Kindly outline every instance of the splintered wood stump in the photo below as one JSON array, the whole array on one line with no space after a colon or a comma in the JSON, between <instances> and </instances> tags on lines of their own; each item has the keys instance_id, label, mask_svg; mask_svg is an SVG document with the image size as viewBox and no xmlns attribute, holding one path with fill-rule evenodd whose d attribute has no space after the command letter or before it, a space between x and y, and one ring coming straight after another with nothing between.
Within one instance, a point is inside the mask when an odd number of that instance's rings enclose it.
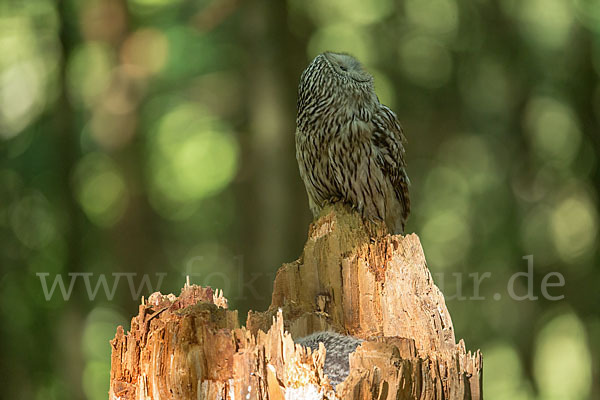
<instances>
[{"instance_id":1,"label":"splintered wood stump","mask_svg":"<svg viewBox=\"0 0 600 400\"><path fill-rule=\"evenodd\" d=\"M227 309L227 302L223 295L208 288L186 285L179 297L155 293L142 305L127 334L119 326L112 344L112 362L110 388L110 399L442 399L482 399L482 357L480 352L467 352L463 341L456 342L452 322L442 294L433 282L417 235L388 235L382 225L365 224L359 216L340 205L325 208L319 219L313 223L301 259L280 267L275 280L271 306L266 312L249 312L245 327L239 327L237 312ZM295 343L293 339L327 329L365 340L350 357L350 375L334 389L323 371L326 349L322 346L314 352Z\"/></svg>"}]
</instances>

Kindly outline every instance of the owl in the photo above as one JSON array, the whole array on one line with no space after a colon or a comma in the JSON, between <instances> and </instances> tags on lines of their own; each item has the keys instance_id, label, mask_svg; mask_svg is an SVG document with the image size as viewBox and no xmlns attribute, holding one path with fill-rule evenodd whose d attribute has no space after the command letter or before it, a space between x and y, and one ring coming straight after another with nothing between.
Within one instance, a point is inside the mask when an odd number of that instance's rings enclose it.
<instances>
[{"instance_id":1,"label":"owl","mask_svg":"<svg viewBox=\"0 0 600 400\"><path fill-rule=\"evenodd\" d=\"M324 366L324 372L328 377L334 389L340 383L345 380L348 375L350 370L349 359L349 354L354 352L363 341L360 339L330 331L319 331L305 337L294 340L296 343L309 348L314 351L319 349L319 343L323 343L326 349L326 354Z\"/></svg>"},{"instance_id":2,"label":"owl","mask_svg":"<svg viewBox=\"0 0 600 400\"><path fill-rule=\"evenodd\" d=\"M317 56L303 72L299 82L295 142L299 170L307 191L310 208L315 218L326 204L343 202L359 212L369 221L384 221L390 232L402 234L410 211L409 182L406 170L403 130L394 112L380 102L374 90L374 79L355 58L347 54L326 52Z\"/></svg>"}]
</instances>

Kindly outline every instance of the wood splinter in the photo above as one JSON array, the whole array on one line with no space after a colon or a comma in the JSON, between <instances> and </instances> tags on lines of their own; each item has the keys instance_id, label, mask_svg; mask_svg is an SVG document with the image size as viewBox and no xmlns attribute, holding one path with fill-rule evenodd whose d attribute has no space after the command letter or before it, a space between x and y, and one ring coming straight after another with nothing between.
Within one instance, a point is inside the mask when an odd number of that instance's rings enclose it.
<instances>
[{"instance_id":1,"label":"wood splinter","mask_svg":"<svg viewBox=\"0 0 600 400\"><path fill-rule=\"evenodd\" d=\"M442 294L432 281L419 239L415 234L405 236L382 234L371 238L371 227L366 226L360 217L339 205L326 207L311 226L301 259L281 266L276 276L271 305L266 312L249 312L245 327L239 327L237 311L228 309L227 301L220 291L186 284L179 297L154 293L141 305L128 334L120 326L113 341L109 399L436 399L482 399L482 354L467 352L463 341L456 342L453 325ZM312 350L295 343L300 338L319 331L333 331L360 339L360 345L349 356L349 375L334 388L325 372L326 350L323 344Z\"/></svg>"}]
</instances>

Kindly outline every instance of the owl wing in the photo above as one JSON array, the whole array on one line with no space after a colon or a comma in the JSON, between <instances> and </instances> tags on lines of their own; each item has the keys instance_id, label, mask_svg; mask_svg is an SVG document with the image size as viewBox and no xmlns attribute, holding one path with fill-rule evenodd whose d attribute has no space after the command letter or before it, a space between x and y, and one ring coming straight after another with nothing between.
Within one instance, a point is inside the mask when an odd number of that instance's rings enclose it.
<instances>
[{"instance_id":1,"label":"owl wing","mask_svg":"<svg viewBox=\"0 0 600 400\"><path fill-rule=\"evenodd\" d=\"M390 181L394 189L396 197L401 205L402 228L408 216L410 211L409 186L410 182L406 172L406 165L404 157L405 150L403 144L405 140L402 128L394 112L382 104L373 117L374 131L371 139L378 152L377 161L383 173Z\"/></svg>"}]
</instances>

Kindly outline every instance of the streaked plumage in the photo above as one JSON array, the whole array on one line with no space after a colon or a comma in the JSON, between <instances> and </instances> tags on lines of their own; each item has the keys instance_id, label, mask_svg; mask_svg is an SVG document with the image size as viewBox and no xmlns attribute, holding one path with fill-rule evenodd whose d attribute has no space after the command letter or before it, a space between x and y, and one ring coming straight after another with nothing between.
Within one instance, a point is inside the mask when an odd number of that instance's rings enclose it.
<instances>
[{"instance_id":1,"label":"streaked plumage","mask_svg":"<svg viewBox=\"0 0 600 400\"><path fill-rule=\"evenodd\" d=\"M314 351L319 349L319 343L322 343L326 349L326 354L324 366L324 372L328 377L334 389L340 383L345 380L349 373L350 368L349 361L349 354L354 352L363 341L354 337L340 334L335 332L327 331L321 331L302 338L297 339L295 342Z\"/></svg>"},{"instance_id":2,"label":"streaked plumage","mask_svg":"<svg viewBox=\"0 0 600 400\"><path fill-rule=\"evenodd\" d=\"M384 220L391 232L402 233L410 210L408 187L409 183L405 167L402 129L393 111L380 103L375 93L373 79L351 55L326 52L316 57L302 74L299 86L296 138L296 153L301 176L305 184L311 210L316 217L327 203L344 202L361 212L367 220Z\"/></svg>"}]
</instances>

